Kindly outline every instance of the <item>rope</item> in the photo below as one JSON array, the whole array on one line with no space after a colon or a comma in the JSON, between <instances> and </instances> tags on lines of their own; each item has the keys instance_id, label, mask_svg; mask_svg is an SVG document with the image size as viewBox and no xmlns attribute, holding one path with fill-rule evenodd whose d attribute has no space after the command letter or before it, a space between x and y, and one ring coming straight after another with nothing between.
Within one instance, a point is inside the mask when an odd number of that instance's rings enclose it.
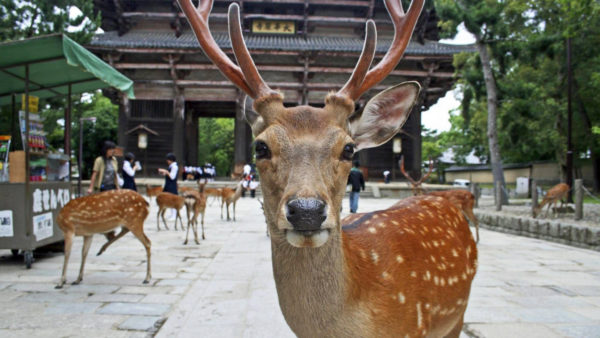
<instances>
[{"instance_id":1,"label":"rope","mask_svg":"<svg viewBox=\"0 0 600 338\"><path fill-rule=\"evenodd\" d=\"M582 187L584 191L585 192L593 199L599 202L600 202L600 198L597 197L592 194L586 187L582 185Z\"/></svg>"}]
</instances>

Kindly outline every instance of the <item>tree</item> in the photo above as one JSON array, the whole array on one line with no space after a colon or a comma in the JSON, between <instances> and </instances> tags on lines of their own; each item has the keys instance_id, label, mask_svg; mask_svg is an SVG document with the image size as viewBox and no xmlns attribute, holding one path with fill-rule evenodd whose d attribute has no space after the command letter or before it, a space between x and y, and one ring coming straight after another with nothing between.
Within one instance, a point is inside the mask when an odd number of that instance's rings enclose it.
<instances>
[{"instance_id":1,"label":"tree","mask_svg":"<svg viewBox=\"0 0 600 338\"><path fill-rule=\"evenodd\" d=\"M216 166L217 174L223 175L229 175L232 169L234 153L234 139L232 136L234 132L234 120L227 118L200 118L198 124L198 135L199 133L198 145L199 163L211 163Z\"/></svg>"},{"instance_id":2,"label":"tree","mask_svg":"<svg viewBox=\"0 0 600 338\"><path fill-rule=\"evenodd\" d=\"M0 41L15 40L46 34L57 33L65 33L79 43L87 43L100 25L100 13L94 14L92 0L0 0ZM71 10L74 6L82 13L74 17L70 17Z\"/></svg>"},{"instance_id":3,"label":"tree","mask_svg":"<svg viewBox=\"0 0 600 338\"><path fill-rule=\"evenodd\" d=\"M487 133L490 163L492 170L494 182L499 182L504 189L505 183L502 165L502 160L498 138L498 90L495 76L494 65L498 68L497 72L503 73L506 69L506 64L502 58L495 58L489 42L503 40L511 35L512 30L516 29L523 19L515 2L495 0L436 0L436 4L441 20L441 26L447 35L454 35L459 24L463 23L468 31L475 36L475 44L478 52L487 96ZM504 191L502 204L508 203L508 196ZM497 48L502 46L498 43Z\"/></svg>"}]
</instances>

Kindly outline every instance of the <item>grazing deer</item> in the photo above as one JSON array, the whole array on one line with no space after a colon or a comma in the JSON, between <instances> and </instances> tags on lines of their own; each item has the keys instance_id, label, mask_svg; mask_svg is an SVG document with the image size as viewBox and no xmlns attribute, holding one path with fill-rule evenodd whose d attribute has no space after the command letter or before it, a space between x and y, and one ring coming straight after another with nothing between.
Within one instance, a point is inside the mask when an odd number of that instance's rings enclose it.
<instances>
[{"instance_id":1,"label":"grazing deer","mask_svg":"<svg viewBox=\"0 0 600 338\"><path fill-rule=\"evenodd\" d=\"M169 230L166 220L164 215L167 209L171 208L176 210L175 229L176 231L178 218L181 224L181 229L185 230L184 225L183 227L182 219L179 212L185 204L185 200L182 196L173 194L168 192L162 192L157 195L156 200L159 209L157 213L157 228L160 232L159 217L162 217L163 222L166 229Z\"/></svg>"},{"instance_id":2,"label":"grazing deer","mask_svg":"<svg viewBox=\"0 0 600 338\"><path fill-rule=\"evenodd\" d=\"M285 107L282 95L270 89L260 76L243 40L238 5L232 2L228 12L230 36L237 65L220 49L209 31L208 20L213 1L201 1L196 9L190 0L178 0L205 53L230 80L254 100L253 111L245 111L255 139L256 165L260 174L264 200L264 213L271 237L273 271L280 305L286 322L298 337L401 337L406 336L459 337L472 281L476 271L477 248L462 212L445 199L432 196L419 196L406 199L394 209L355 215L340 221L340 208L354 152L383 144L398 133L418 97L419 85L414 82L403 83L388 89L372 98L365 106L361 116L349 121L359 97L386 77L397 65L406 47L425 1L414 0L406 15L399 0L384 0L395 27L395 35L390 48L377 65L369 70L375 52L376 32L374 21L368 19L363 51L350 79L339 92L327 95L324 108L305 106Z\"/></svg>"},{"instance_id":3,"label":"grazing deer","mask_svg":"<svg viewBox=\"0 0 600 338\"><path fill-rule=\"evenodd\" d=\"M229 206L232 205L233 221L236 221L235 214L235 210L237 201L241 196L243 187L242 186L243 181L240 181L237 185L235 189L230 188L226 187L221 189L221 219L223 219L223 206L225 205L227 213L227 221L230 221Z\"/></svg>"},{"instance_id":4,"label":"grazing deer","mask_svg":"<svg viewBox=\"0 0 600 338\"><path fill-rule=\"evenodd\" d=\"M405 170L404 165L404 157L402 157L400 161L400 169L402 173L409 181L411 183L413 195L415 196L420 195L422 195L425 190L426 189L422 188L422 183L428 179L431 174L433 170L433 163L430 157L429 162L429 168L428 173L421 177L419 181L415 181Z\"/></svg>"},{"instance_id":5,"label":"grazing deer","mask_svg":"<svg viewBox=\"0 0 600 338\"><path fill-rule=\"evenodd\" d=\"M100 233L107 233L122 225L122 231L116 236L111 237L98 254L102 253L109 245L130 231L140 240L146 249L147 259L147 272L143 283L148 283L151 278L151 243L143 230L143 224L149 212L148 208L149 204L143 197L133 190L119 189L77 198L66 204L60 211L57 217L57 224L64 234L64 262L61 279L56 288L62 288L66 281L66 273L74 236L84 236L80 271L77 280L72 284L78 284L82 281L86 258L92 243L92 235Z\"/></svg>"},{"instance_id":6,"label":"grazing deer","mask_svg":"<svg viewBox=\"0 0 600 338\"><path fill-rule=\"evenodd\" d=\"M185 245L188 243L188 239L190 227L192 227L196 244L199 244L198 235L197 231L198 215L201 214L202 239L205 240L204 223L204 219L207 199L206 195L201 192L203 191L187 191L181 194L184 197L185 201L188 223L186 235L186 238L183 244Z\"/></svg>"},{"instance_id":7,"label":"grazing deer","mask_svg":"<svg viewBox=\"0 0 600 338\"><path fill-rule=\"evenodd\" d=\"M563 183L559 183L551 188L538 206L533 209L533 217L535 218L538 216L545 205L548 204L548 207L544 217L548 217L548 214L553 204L555 208L557 203L560 199L561 205L561 209L564 204L564 200L563 199L567 197L570 188L567 184ZM553 208L553 216L556 217L556 212Z\"/></svg>"}]
</instances>

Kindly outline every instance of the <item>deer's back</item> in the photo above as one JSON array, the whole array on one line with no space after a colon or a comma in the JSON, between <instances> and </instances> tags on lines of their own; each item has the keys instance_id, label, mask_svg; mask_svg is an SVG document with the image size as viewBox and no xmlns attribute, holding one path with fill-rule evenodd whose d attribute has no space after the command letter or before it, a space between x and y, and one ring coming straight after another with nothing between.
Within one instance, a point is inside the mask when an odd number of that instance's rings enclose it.
<instances>
[{"instance_id":1,"label":"deer's back","mask_svg":"<svg viewBox=\"0 0 600 338\"><path fill-rule=\"evenodd\" d=\"M405 199L389 209L363 214L356 214L343 219L344 249L351 278L350 297L357 305L370 303L376 305L364 310L370 313L373 321L381 332L411 332L418 327L414 334L422 335L420 330L425 329L435 336L431 323L438 327L437 335L442 335L458 320L467 304L471 283L476 271L477 259L477 249L466 220L460 210L443 198L431 196L418 196ZM403 317L416 319L412 321L401 320Z\"/></svg>"},{"instance_id":2,"label":"deer's back","mask_svg":"<svg viewBox=\"0 0 600 338\"><path fill-rule=\"evenodd\" d=\"M465 190L449 190L445 191L435 191L428 193L428 195L441 197L445 198L453 204L458 207L462 209L468 208L472 209L475 203L475 199L474 195L470 192Z\"/></svg>"},{"instance_id":3,"label":"deer's back","mask_svg":"<svg viewBox=\"0 0 600 338\"><path fill-rule=\"evenodd\" d=\"M162 192L157 195L156 200L157 204L160 206L165 206L179 209L184 206L185 201L184 197L167 192Z\"/></svg>"},{"instance_id":4,"label":"deer's back","mask_svg":"<svg viewBox=\"0 0 600 338\"><path fill-rule=\"evenodd\" d=\"M120 225L132 224L138 222L143 222L148 214L148 204L144 198L135 191L126 189L113 190L87 196L80 197L72 200L60 211L57 218L57 222L60 228L64 231L75 231L76 235L84 235L88 233L84 229L91 226L98 230L90 233L99 233L109 231Z\"/></svg>"}]
</instances>

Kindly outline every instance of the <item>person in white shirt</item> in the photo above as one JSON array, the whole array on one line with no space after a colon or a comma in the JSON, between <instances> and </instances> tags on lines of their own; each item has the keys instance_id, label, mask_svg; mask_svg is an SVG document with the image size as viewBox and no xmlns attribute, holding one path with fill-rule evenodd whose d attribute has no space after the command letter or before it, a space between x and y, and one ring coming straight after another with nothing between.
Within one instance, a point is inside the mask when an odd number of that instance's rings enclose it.
<instances>
[{"instance_id":1,"label":"person in white shirt","mask_svg":"<svg viewBox=\"0 0 600 338\"><path fill-rule=\"evenodd\" d=\"M141 169L138 163L134 163L135 157L133 153L129 152L125 154L125 159L122 170L123 182L124 182L122 187L125 189L129 189L137 191L137 187L136 186L134 177L136 171Z\"/></svg>"}]
</instances>

